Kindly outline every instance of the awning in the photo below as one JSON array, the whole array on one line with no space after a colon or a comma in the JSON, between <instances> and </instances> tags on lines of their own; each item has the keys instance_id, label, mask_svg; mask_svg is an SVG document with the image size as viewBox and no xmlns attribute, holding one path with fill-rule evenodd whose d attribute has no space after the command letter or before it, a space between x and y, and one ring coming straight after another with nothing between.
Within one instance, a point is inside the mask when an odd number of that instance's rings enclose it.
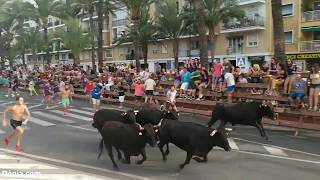
<instances>
[{"instance_id":1,"label":"awning","mask_svg":"<svg viewBox=\"0 0 320 180\"><path fill-rule=\"evenodd\" d=\"M302 31L320 31L320 26L316 26L314 27L302 27Z\"/></svg>"}]
</instances>

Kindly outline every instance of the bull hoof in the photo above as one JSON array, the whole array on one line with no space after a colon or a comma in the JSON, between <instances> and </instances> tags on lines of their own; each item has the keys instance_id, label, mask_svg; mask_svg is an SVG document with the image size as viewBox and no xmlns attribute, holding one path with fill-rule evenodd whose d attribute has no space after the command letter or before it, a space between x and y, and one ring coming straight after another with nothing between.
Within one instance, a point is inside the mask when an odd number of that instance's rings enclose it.
<instances>
[{"instance_id":1,"label":"bull hoof","mask_svg":"<svg viewBox=\"0 0 320 180\"><path fill-rule=\"evenodd\" d=\"M183 164L179 165L180 170L184 168L184 166L186 165Z\"/></svg>"},{"instance_id":2,"label":"bull hoof","mask_svg":"<svg viewBox=\"0 0 320 180\"><path fill-rule=\"evenodd\" d=\"M166 162L167 161L167 157L165 156L163 156L163 161Z\"/></svg>"},{"instance_id":3,"label":"bull hoof","mask_svg":"<svg viewBox=\"0 0 320 180\"><path fill-rule=\"evenodd\" d=\"M165 155L169 155L170 151L168 150L166 150Z\"/></svg>"},{"instance_id":4,"label":"bull hoof","mask_svg":"<svg viewBox=\"0 0 320 180\"><path fill-rule=\"evenodd\" d=\"M119 167L116 165L113 166L114 170L119 171Z\"/></svg>"}]
</instances>

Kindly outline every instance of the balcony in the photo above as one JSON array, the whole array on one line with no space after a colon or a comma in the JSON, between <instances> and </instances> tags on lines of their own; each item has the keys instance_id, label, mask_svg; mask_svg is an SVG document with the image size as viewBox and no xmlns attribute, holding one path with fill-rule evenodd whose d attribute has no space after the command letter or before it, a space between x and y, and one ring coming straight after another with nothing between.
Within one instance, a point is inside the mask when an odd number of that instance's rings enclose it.
<instances>
[{"instance_id":1,"label":"balcony","mask_svg":"<svg viewBox=\"0 0 320 180\"><path fill-rule=\"evenodd\" d=\"M308 11L303 13L302 16L302 27L307 27L320 26L320 10L315 10L317 11Z\"/></svg>"},{"instance_id":2,"label":"balcony","mask_svg":"<svg viewBox=\"0 0 320 180\"><path fill-rule=\"evenodd\" d=\"M265 3L265 0L239 0L239 5L245 5L257 3Z\"/></svg>"},{"instance_id":3,"label":"balcony","mask_svg":"<svg viewBox=\"0 0 320 180\"><path fill-rule=\"evenodd\" d=\"M320 40L316 40L312 41L302 41L300 47L300 51L303 52L307 53L314 52L319 52L320 50Z\"/></svg>"},{"instance_id":4,"label":"balcony","mask_svg":"<svg viewBox=\"0 0 320 180\"><path fill-rule=\"evenodd\" d=\"M231 22L222 25L221 29L221 33L225 33L240 32L248 31L263 30L265 29L264 19L263 18L259 16L255 16L255 18L249 18L247 17L241 20L242 21Z\"/></svg>"},{"instance_id":5,"label":"balcony","mask_svg":"<svg viewBox=\"0 0 320 180\"><path fill-rule=\"evenodd\" d=\"M235 48L237 47L227 47L226 50L226 54L228 55L239 54L243 54L243 48L241 47Z\"/></svg>"}]
</instances>

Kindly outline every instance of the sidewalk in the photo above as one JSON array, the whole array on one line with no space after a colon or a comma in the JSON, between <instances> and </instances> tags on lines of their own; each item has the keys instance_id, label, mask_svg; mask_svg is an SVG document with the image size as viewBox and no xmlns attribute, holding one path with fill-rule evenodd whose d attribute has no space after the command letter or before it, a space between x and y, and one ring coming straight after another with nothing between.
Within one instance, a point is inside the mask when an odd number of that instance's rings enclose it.
<instances>
[{"instance_id":1,"label":"sidewalk","mask_svg":"<svg viewBox=\"0 0 320 180\"><path fill-rule=\"evenodd\" d=\"M104 177L91 174L84 172L69 169L45 163L40 162L24 157L23 154L17 154L12 151L4 149L0 149L0 180L16 179L23 180L21 179L44 180L77 180L81 179L82 180L115 180L114 178Z\"/></svg>"}]
</instances>

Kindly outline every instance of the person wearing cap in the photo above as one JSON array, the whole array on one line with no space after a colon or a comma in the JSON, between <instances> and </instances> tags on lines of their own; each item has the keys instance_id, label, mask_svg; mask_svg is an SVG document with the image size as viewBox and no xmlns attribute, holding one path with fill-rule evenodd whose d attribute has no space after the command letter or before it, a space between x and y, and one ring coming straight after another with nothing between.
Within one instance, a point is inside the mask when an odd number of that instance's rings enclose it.
<instances>
[{"instance_id":1,"label":"person wearing cap","mask_svg":"<svg viewBox=\"0 0 320 180\"><path fill-rule=\"evenodd\" d=\"M304 98L306 94L307 84L308 83L301 78L301 74L299 73L300 74L296 74L296 78L292 83L291 93L289 95L289 101L292 106L296 106L297 108L301 108L302 103Z\"/></svg>"},{"instance_id":2,"label":"person wearing cap","mask_svg":"<svg viewBox=\"0 0 320 180\"><path fill-rule=\"evenodd\" d=\"M97 83L97 85L93 88L91 92L92 100L93 108L93 112L97 112L95 111L100 108L100 102L102 93L102 89L103 87L101 83Z\"/></svg>"}]
</instances>

